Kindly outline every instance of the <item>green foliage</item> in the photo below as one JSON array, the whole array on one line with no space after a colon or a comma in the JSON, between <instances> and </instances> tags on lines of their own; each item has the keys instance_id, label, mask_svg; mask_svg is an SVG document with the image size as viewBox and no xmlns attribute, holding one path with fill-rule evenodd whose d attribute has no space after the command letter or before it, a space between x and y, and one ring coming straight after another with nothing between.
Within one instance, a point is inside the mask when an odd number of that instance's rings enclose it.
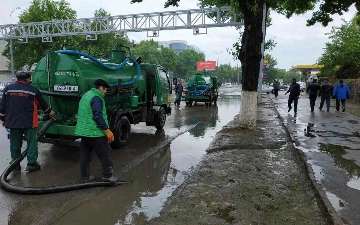
<instances>
[{"instance_id":1,"label":"green foliage","mask_svg":"<svg viewBox=\"0 0 360 225\"><path fill-rule=\"evenodd\" d=\"M144 40L139 43L132 51L133 57L136 58L141 57L143 62L155 64L159 64L159 56L160 52L158 49L158 42L157 42L152 39L150 40Z\"/></svg>"},{"instance_id":2,"label":"green foliage","mask_svg":"<svg viewBox=\"0 0 360 225\"><path fill-rule=\"evenodd\" d=\"M130 46L130 42L127 36L122 32L122 33L117 34L116 38L115 35L111 33L107 34L101 34L97 36L97 40L91 40L87 41L85 36L79 36L79 41L77 46L76 49L84 52L94 56L98 58L109 58L110 56L110 52L114 45L119 42L120 43L126 46ZM100 9L95 11L94 14L95 17L103 17L110 16L110 13L101 8ZM94 29L95 28L101 25L96 22L95 22L91 25Z\"/></svg>"},{"instance_id":3,"label":"green foliage","mask_svg":"<svg viewBox=\"0 0 360 225\"><path fill-rule=\"evenodd\" d=\"M268 73L267 75L268 79L266 79L270 82L271 82L275 79L279 77L279 73L278 75L279 70L276 68L275 68L277 64L278 64L276 59L274 58L269 54L265 54L265 60L268 60L269 62L268 69Z\"/></svg>"},{"instance_id":4,"label":"green foliage","mask_svg":"<svg viewBox=\"0 0 360 225\"><path fill-rule=\"evenodd\" d=\"M41 39L37 38L29 39L27 44L22 44L17 40L13 40L14 64L15 71L16 70L20 69L26 64L30 66L34 63L38 62L45 54L47 50L58 50L62 48L64 43L70 46L75 46L78 41L78 37L74 36L67 37L52 37L53 42L47 43L43 43ZM19 17L19 23L37 22L46 21L57 20L76 19L76 11L72 10L69 3L64 0L57 1L47 0L33 0L30 7L24 10L22 14ZM3 51L2 55L10 59L10 44L8 43ZM7 66L10 68L10 65Z\"/></svg>"},{"instance_id":5,"label":"green foliage","mask_svg":"<svg viewBox=\"0 0 360 225\"><path fill-rule=\"evenodd\" d=\"M234 68L232 67L228 64L222 64L221 66L220 64L216 70L213 74L217 76L218 76L219 80L223 82L223 83L227 82L236 83L238 82L238 72L239 70L240 72L241 68L237 69L236 67ZM241 76L239 79L240 80L241 80Z\"/></svg>"},{"instance_id":6,"label":"green foliage","mask_svg":"<svg viewBox=\"0 0 360 225\"><path fill-rule=\"evenodd\" d=\"M97 36L97 40L86 41L86 36L53 37L51 43L43 43L40 38L28 39L28 44L22 44L15 40L13 41L14 61L14 70L20 70L25 65L31 66L33 64L38 62L45 54L47 50L55 51L61 49L73 49L87 53L99 58L108 58L111 50L117 41L127 46L131 45L129 39L122 33L118 39L112 34L102 34ZM70 4L63 0L58 1L50 0L33 0L33 1L29 8L24 11L19 17L21 23L35 22L57 20L72 19L76 19L76 12L70 8ZM94 16L101 17L109 16L111 15L103 9L101 8L95 11ZM8 42L2 54L3 55L10 59L10 46ZM92 26L95 27L99 25L93 22ZM7 68L11 67L10 62Z\"/></svg>"},{"instance_id":7,"label":"green foliage","mask_svg":"<svg viewBox=\"0 0 360 225\"><path fill-rule=\"evenodd\" d=\"M159 63L168 71L175 71L176 67L178 63L178 57L175 51L172 49L165 47L162 46L161 49L159 57Z\"/></svg>"},{"instance_id":8,"label":"green foliage","mask_svg":"<svg viewBox=\"0 0 360 225\"><path fill-rule=\"evenodd\" d=\"M330 33L328 34L330 42L327 43L325 50L321 57L319 58L318 63L324 65L324 67L321 71L320 75L328 77L345 78L356 78L360 77L360 35L360 28L355 17L355 19L350 22L345 22L345 24L338 28L333 27ZM336 69L337 65L341 68Z\"/></svg>"},{"instance_id":9,"label":"green foliage","mask_svg":"<svg viewBox=\"0 0 360 225\"><path fill-rule=\"evenodd\" d=\"M205 56L203 53L199 53L195 51L192 49L186 49L178 54L178 63L176 67L176 76L180 78L188 78L196 73L197 67L197 62L199 61L203 61L205 60Z\"/></svg>"},{"instance_id":10,"label":"green foliage","mask_svg":"<svg viewBox=\"0 0 360 225\"><path fill-rule=\"evenodd\" d=\"M297 79L297 81L300 81L301 79L301 74L297 72L293 71L285 71L287 70L277 68L277 60L270 55L271 54L266 54L265 57L269 62L267 80L269 83L273 83L274 79L284 79L282 80L286 83L290 83L290 82L293 77Z\"/></svg>"},{"instance_id":11,"label":"green foliage","mask_svg":"<svg viewBox=\"0 0 360 225\"><path fill-rule=\"evenodd\" d=\"M199 53L191 49L186 49L178 54L172 49L165 47L158 48L158 42L152 39L150 40L143 40L132 49L133 57L136 58L141 57L144 63L149 63L158 64L164 67L168 71L175 72L176 76L180 78L187 78L191 76L196 72L197 66L197 61L205 61L205 56L203 53Z\"/></svg>"},{"instance_id":12,"label":"green foliage","mask_svg":"<svg viewBox=\"0 0 360 225\"><path fill-rule=\"evenodd\" d=\"M297 81L300 81L301 79L301 74L298 72L292 71L289 71L285 72L285 73L283 77L285 83L290 83L292 78L296 78Z\"/></svg>"}]
</instances>

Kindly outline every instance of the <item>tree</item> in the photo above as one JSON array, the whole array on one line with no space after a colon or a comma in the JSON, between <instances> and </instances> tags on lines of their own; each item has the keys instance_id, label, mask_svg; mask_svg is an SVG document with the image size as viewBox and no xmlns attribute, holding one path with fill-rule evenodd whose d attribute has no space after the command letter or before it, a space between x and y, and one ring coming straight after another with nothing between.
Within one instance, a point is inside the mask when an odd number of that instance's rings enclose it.
<instances>
[{"instance_id":1,"label":"tree","mask_svg":"<svg viewBox=\"0 0 360 225\"><path fill-rule=\"evenodd\" d=\"M257 95L258 79L260 67L260 61L263 56L261 52L261 46L264 36L262 31L262 27L264 4L266 3L267 15L270 9L285 15L288 19L294 14L301 14L313 9L320 0L259 0L255 1L251 0L199 0L199 5L205 7L211 7L231 6L235 11L241 15L244 21L244 31L241 37L241 47L235 48L237 58L242 62L242 109L240 117L240 127L249 128L253 128L256 126L257 112L256 104L257 100ZM327 26L332 20L331 15L337 14L341 15L343 11L347 11L350 6L355 2L358 9L360 9L360 4L355 0L322 0L318 11L314 12L312 18L306 22L310 26L317 22L321 22L323 26ZM178 6L179 0L166 0L164 7L173 6ZM133 0L131 2L141 2L144 0Z\"/></svg>"},{"instance_id":2,"label":"tree","mask_svg":"<svg viewBox=\"0 0 360 225\"><path fill-rule=\"evenodd\" d=\"M355 19L349 22L345 22L345 24L338 28L333 27L330 33L328 34L330 42L326 43L326 48L324 52L320 58L319 57L318 63L324 65L320 73L320 76L332 77L341 78L356 78L360 77L360 27ZM336 69L337 65L341 68Z\"/></svg>"},{"instance_id":3,"label":"tree","mask_svg":"<svg viewBox=\"0 0 360 225\"><path fill-rule=\"evenodd\" d=\"M186 49L179 53L178 58L178 63L176 67L176 76L180 78L188 78L195 74L197 70L197 62L199 61L203 61L205 60L205 56L203 53L199 53L192 49Z\"/></svg>"},{"instance_id":4,"label":"tree","mask_svg":"<svg viewBox=\"0 0 360 225\"><path fill-rule=\"evenodd\" d=\"M160 65L164 67L167 71L175 71L178 61L178 57L175 51L174 50L167 47L163 47L162 45L160 52L159 59Z\"/></svg>"},{"instance_id":5,"label":"tree","mask_svg":"<svg viewBox=\"0 0 360 225\"><path fill-rule=\"evenodd\" d=\"M132 49L132 53L135 59L136 58L141 57L142 61L142 62L147 63L155 64L159 64L159 56L160 52L158 49L158 42L157 42L152 39L150 40L143 40Z\"/></svg>"},{"instance_id":6,"label":"tree","mask_svg":"<svg viewBox=\"0 0 360 225\"><path fill-rule=\"evenodd\" d=\"M283 78L284 82L286 83L290 83L292 78L296 78L297 81L300 81L301 79L301 74L298 72L292 71L288 71L284 73Z\"/></svg>"},{"instance_id":7,"label":"tree","mask_svg":"<svg viewBox=\"0 0 360 225\"><path fill-rule=\"evenodd\" d=\"M229 64L222 64L218 66L217 70L216 70L214 75L216 75L219 79L221 81L224 83L227 82L232 82L230 83L237 82L237 75L236 68L232 68Z\"/></svg>"},{"instance_id":8,"label":"tree","mask_svg":"<svg viewBox=\"0 0 360 225\"><path fill-rule=\"evenodd\" d=\"M97 40L89 40L87 41L85 36L80 36L79 44L78 49L79 50L94 56L98 58L108 58L110 57L110 53L112 49L115 45L116 43L120 43L128 47L130 47L130 42L127 36L122 32L115 35L111 33L107 34L100 34L97 36ZM110 16L110 13L101 8L100 9L95 11L94 14L95 17L103 17ZM96 27L101 25L97 22L94 22L91 26L95 29Z\"/></svg>"},{"instance_id":9,"label":"tree","mask_svg":"<svg viewBox=\"0 0 360 225\"><path fill-rule=\"evenodd\" d=\"M30 66L35 63L39 61L45 54L47 50L58 50L62 48L64 44L71 46L77 45L78 40L78 36L70 36L68 37L53 37L51 42L47 43L43 43L41 39L36 38L32 39L28 39L28 43L22 44L17 40L13 40L14 67L15 71L20 69L26 65ZM18 19L20 23L37 22L46 21L57 20L76 19L76 12L71 8L69 3L64 0L57 1L49 0L33 0L29 8L22 12ZM10 46L8 42L2 54L2 55L10 59ZM11 67L9 62L8 68Z\"/></svg>"},{"instance_id":10,"label":"tree","mask_svg":"<svg viewBox=\"0 0 360 225\"><path fill-rule=\"evenodd\" d=\"M278 64L276 59L274 58L269 54L265 54L265 59L268 60L269 64L268 65L268 69L267 78L268 82L272 83L274 80L275 79L279 78L278 71L278 69L274 67Z\"/></svg>"}]
</instances>

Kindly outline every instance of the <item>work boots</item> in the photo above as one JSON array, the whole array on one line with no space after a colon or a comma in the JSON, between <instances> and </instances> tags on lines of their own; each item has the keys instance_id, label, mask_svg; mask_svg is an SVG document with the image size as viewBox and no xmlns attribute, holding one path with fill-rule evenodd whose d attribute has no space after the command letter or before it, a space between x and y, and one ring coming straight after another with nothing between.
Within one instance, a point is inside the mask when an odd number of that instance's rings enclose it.
<instances>
[{"instance_id":1,"label":"work boots","mask_svg":"<svg viewBox=\"0 0 360 225\"><path fill-rule=\"evenodd\" d=\"M88 183L94 181L94 176L90 176L86 178L81 178L81 183Z\"/></svg>"},{"instance_id":2,"label":"work boots","mask_svg":"<svg viewBox=\"0 0 360 225\"><path fill-rule=\"evenodd\" d=\"M41 167L38 163L37 165L27 165L26 170L28 172L33 172L41 169Z\"/></svg>"},{"instance_id":3,"label":"work boots","mask_svg":"<svg viewBox=\"0 0 360 225\"><path fill-rule=\"evenodd\" d=\"M118 180L118 178L114 176L112 176L108 178L102 177L101 181L102 180L104 182L117 182Z\"/></svg>"}]
</instances>

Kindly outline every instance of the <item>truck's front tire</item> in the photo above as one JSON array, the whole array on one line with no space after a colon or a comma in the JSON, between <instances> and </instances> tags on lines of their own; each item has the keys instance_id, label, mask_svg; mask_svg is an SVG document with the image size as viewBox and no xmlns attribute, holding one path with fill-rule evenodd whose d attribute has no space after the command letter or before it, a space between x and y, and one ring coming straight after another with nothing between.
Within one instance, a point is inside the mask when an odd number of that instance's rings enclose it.
<instances>
[{"instance_id":1,"label":"truck's front tire","mask_svg":"<svg viewBox=\"0 0 360 225\"><path fill-rule=\"evenodd\" d=\"M129 143L131 135L131 125L129 119L125 116L121 116L117 121L115 125L114 142L111 143L111 147L114 148L119 148L125 146Z\"/></svg>"},{"instance_id":2,"label":"truck's front tire","mask_svg":"<svg viewBox=\"0 0 360 225\"><path fill-rule=\"evenodd\" d=\"M166 121L166 112L164 108L162 106L157 113L155 119L154 124L157 130L159 130L163 129L164 126Z\"/></svg>"}]
</instances>

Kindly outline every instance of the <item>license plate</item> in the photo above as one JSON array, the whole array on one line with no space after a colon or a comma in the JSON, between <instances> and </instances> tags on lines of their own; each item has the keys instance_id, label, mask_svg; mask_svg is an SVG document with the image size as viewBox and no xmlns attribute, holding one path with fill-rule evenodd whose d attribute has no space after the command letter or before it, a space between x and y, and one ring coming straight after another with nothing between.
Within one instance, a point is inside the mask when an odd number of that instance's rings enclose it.
<instances>
[{"instance_id":1,"label":"license plate","mask_svg":"<svg viewBox=\"0 0 360 225\"><path fill-rule=\"evenodd\" d=\"M70 92L77 92L78 90L78 86L62 85L54 85L54 91Z\"/></svg>"}]
</instances>

